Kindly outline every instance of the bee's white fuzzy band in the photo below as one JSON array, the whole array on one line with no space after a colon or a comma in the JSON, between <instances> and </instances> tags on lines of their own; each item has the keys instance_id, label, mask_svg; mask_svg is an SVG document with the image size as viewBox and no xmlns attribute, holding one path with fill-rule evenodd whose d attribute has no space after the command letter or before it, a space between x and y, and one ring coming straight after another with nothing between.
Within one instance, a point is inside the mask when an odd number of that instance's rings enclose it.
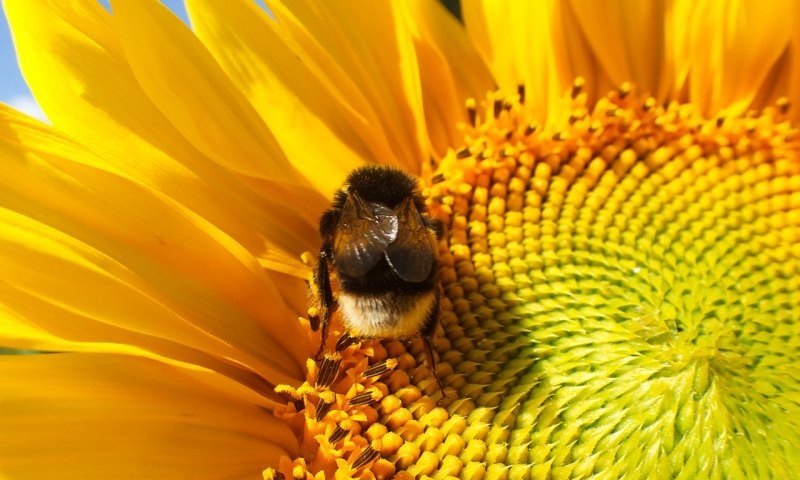
<instances>
[{"instance_id":1,"label":"bee's white fuzzy band","mask_svg":"<svg viewBox=\"0 0 800 480\"><path fill-rule=\"evenodd\" d=\"M352 336L370 338L400 338L415 335L419 332L430 313L435 301L435 295L433 290L415 295L398 295L394 292L377 295L355 295L347 293L342 294L338 301L344 315L345 325Z\"/></svg>"}]
</instances>

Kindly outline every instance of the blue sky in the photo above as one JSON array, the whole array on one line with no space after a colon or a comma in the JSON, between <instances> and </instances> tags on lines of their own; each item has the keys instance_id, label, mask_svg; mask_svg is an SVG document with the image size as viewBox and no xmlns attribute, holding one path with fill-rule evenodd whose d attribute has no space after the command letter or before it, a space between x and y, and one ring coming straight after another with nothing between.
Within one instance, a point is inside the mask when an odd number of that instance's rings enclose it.
<instances>
[{"instance_id":1,"label":"blue sky","mask_svg":"<svg viewBox=\"0 0 800 480\"><path fill-rule=\"evenodd\" d=\"M4 11L0 7L0 102L6 103L35 116L42 117L19 70ZM187 20L185 9L181 0L161 0L165 4L183 19ZM100 0L104 4L108 7L108 0Z\"/></svg>"}]
</instances>

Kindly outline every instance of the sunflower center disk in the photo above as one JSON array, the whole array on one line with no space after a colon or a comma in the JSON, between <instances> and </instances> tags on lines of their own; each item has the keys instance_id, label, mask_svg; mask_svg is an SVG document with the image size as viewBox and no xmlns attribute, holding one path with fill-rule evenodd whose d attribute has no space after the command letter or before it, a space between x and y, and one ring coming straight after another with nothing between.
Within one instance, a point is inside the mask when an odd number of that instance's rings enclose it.
<instances>
[{"instance_id":1,"label":"sunflower center disk","mask_svg":"<svg viewBox=\"0 0 800 480\"><path fill-rule=\"evenodd\" d=\"M467 102L472 124L465 127L465 145L444 158L428 189L432 212L448 225L440 256L445 330L437 333L438 371L448 389L448 397L436 405L439 393L424 364L421 345L392 342L349 347L343 353L341 377L355 379L336 388L352 396L375 389L375 403L351 408L352 400L339 400L334 412L367 412L349 425L346 440L359 446L343 453L315 450L314 458L338 456L325 470L363 478L431 476L474 479L527 478L789 478L800 469L800 261L800 132L783 117L785 104L749 116L707 120L689 105L657 105L653 99L641 99L626 85L587 108L579 83L574 90L569 124L559 132L544 132L531 123L520 94L504 98L491 93L485 103ZM362 382L364 369L385 358L397 360L392 371ZM315 415L317 393L305 397L305 418ZM334 423L320 429L330 437Z\"/></svg>"}]
</instances>

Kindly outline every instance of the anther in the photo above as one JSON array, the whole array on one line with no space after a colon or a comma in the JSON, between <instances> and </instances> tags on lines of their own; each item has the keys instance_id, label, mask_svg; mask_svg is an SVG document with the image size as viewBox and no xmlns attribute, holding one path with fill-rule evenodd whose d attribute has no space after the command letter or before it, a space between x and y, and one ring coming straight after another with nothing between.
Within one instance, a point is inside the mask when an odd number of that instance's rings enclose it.
<instances>
[{"instance_id":1,"label":"anther","mask_svg":"<svg viewBox=\"0 0 800 480\"><path fill-rule=\"evenodd\" d=\"M531 123L526 126L524 133L527 137L528 136L536 132L538 128L538 125Z\"/></svg>"},{"instance_id":2,"label":"anther","mask_svg":"<svg viewBox=\"0 0 800 480\"><path fill-rule=\"evenodd\" d=\"M520 104L524 104L525 100L525 85L520 83L517 87L517 92Z\"/></svg>"},{"instance_id":3,"label":"anther","mask_svg":"<svg viewBox=\"0 0 800 480\"><path fill-rule=\"evenodd\" d=\"M315 416L315 420L318 422L322 420L326 414L330 411L332 404L321 399L317 405Z\"/></svg>"},{"instance_id":4,"label":"anther","mask_svg":"<svg viewBox=\"0 0 800 480\"><path fill-rule=\"evenodd\" d=\"M458 151L456 155L457 158L460 159L466 158L472 155L468 147L464 147Z\"/></svg>"},{"instance_id":5,"label":"anther","mask_svg":"<svg viewBox=\"0 0 800 480\"><path fill-rule=\"evenodd\" d=\"M446 179L443 173L438 173L431 178L430 182L433 184L437 184L442 182Z\"/></svg>"},{"instance_id":6,"label":"anther","mask_svg":"<svg viewBox=\"0 0 800 480\"><path fill-rule=\"evenodd\" d=\"M582 77L577 77L574 81L572 86L571 97L574 99L581 93L584 87L585 83L585 79Z\"/></svg>"},{"instance_id":7,"label":"anther","mask_svg":"<svg viewBox=\"0 0 800 480\"><path fill-rule=\"evenodd\" d=\"M787 114L790 109L791 105L791 102L786 97L782 97L777 100L775 104L776 106L782 114Z\"/></svg>"},{"instance_id":8,"label":"anther","mask_svg":"<svg viewBox=\"0 0 800 480\"><path fill-rule=\"evenodd\" d=\"M285 480L286 476L282 473L277 471L271 468L267 468L263 473L263 478L266 480Z\"/></svg>"},{"instance_id":9,"label":"anther","mask_svg":"<svg viewBox=\"0 0 800 480\"><path fill-rule=\"evenodd\" d=\"M342 439L347 435L347 431L342 428L340 427L342 426L337 425L336 429L332 432L328 439L329 443L334 443Z\"/></svg>"},{"instance_id":10,"label":"anther","mask_svg":"<svg viewBox=\"0 0 800 480\"><path fill-rule=\"evenodd\" d=\"M353 464L353 469L358 469L368 464L379 457L379 452L372 448L372 445L366 447L356 459Z\"/></svg>"},{"instance_id":11,"label":"anther","mask_svg":"<svg viewBox=\"0 0 800 480\"><path fill-rule=\"evenodd\" d=\"M397 361L392 359L393 360L385 360L375 364L369 367L363 374L365 378L373 377L382 375L388 371L396 365ZM393 362L393 366L389 364Z\"/></svg>"},{"instance_id":12,"label":"anther","mask_svg":"<svg viewBox=\"0 0 800 480\"><path fill-rule=\"evenodd\" d=\"M466 100L466 108L470 124L474 127L476 125L477 115L477 107L475 99L471 98Z\"/></svg>"},{"instance_id":13,"label":"anther","mask_svg":"<svg viewBox=\"0 0 800 480\"><path fill-rule=\"evenodd\" d=\"M620 98L620 99L624 99L631 93L632 89L632 84L629 82L624 82L618 86L617 91Z\"/></svg>"},{"instance_id":14,"label":"anther","mask_svg":"<svg viewBox=\"0 0 800 480\"><path fill-rule=\"evenodd\" d=\"M326 354L323 359L317 377L315 385L318 387L329 387L335 381L341 361L341 356L337 354Z\"/></svg>"},{"instance_id":15,"label":"anther","mask_svg":"<svg viewBox=\"0 0 800 480\"><path fill-rule=\"evenodd\" d=\"M502 110L503 102L500 98L494 100L493 105L493 115L496 120L499 116Z\"/></svg>"},{"instance_id":16,"label":"anther","mask_svg":"<svg viewBox=\"0 0 800 480\"><path fill-rule=\"evenodd\" d=\"M351 406L355 406L366 405L373 403L379 400L382 395L378 390L370 390L361 393L352 398L349 402Z\"/></svg>"},{"instance_id":17,"label":"anther","mask_svg":"<svg viewBox=\"0 0 800 480\"><path fill-rule=\"evenodd\" d=\"M342 351L351 345L357 342L358 340L350 335L348 332L345 332L338 340L335 345L335 350L338 352Z\"/></svg>"}]
</instances>

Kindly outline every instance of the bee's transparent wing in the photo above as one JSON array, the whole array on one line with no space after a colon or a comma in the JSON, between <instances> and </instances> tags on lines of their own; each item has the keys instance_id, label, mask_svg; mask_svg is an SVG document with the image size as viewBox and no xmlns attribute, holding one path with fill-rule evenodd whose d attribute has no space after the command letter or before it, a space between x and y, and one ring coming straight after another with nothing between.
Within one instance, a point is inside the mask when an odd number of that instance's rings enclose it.
<instances>
[{"instance_id":1,"label":"bee's transparent wing","mask_svg":"<svg viewBox=\"0 0 800 480\"><path fill-rule=\"evenodd\" d=\"M408 197L397 209L397 215L399 226L396 240L387 247L386 252L387 259L392 269L405 281L415 283L427 279L435 262L435 254L429 233L412 199Z\"/></svg>"},{"instance_id":2,"label":"bee's transparent wing","mask_svg":"<svg viewBox=\"0 0 800 480\"><path fill-rule=\"evenodd\" d=\"M398 232L398 220L394 211L381 204L364 202L359 196L351 192L346 200L336 231L333 244L334 250L334 261L337 269L346 275L356 277L364 275L379 262L388 245L396 239Z\"/></svg>"}]
</instances>

